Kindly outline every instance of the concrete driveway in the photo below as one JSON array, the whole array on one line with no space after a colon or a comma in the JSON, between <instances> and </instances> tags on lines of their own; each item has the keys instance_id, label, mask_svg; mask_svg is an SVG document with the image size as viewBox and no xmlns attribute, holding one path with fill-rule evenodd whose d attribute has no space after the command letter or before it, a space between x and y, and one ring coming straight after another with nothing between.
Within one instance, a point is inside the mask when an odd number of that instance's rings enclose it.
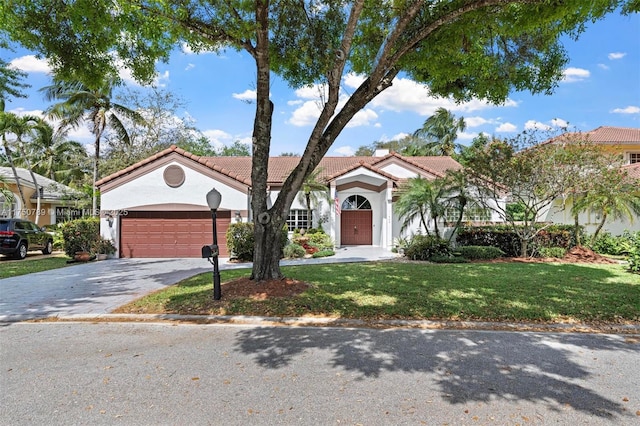
<instances>
[{"instance_id":1,"label":"concrete driveway","mask_svg":"<svg viewBox=\"0 0 640 426\"><path fill-rule=\"evenodd\" d=\"M70 315L96 315L109 313L116 308L144 295L203 272L211 271L212 267L206 259L197 258L179 259L150 259L112 259L104 261L76 264L63 268L0 280L0 322L12 322L38 318L55 317L62 317ZM335 256L317 259L304 259L281 261L282 265L352 262L358 262L393 258L394 254L377 247L349 247L338 249ZM251 263L228 263L228 259L220 258L220 270L236 268L251 268Z\"/></svg>"}]
</instances>

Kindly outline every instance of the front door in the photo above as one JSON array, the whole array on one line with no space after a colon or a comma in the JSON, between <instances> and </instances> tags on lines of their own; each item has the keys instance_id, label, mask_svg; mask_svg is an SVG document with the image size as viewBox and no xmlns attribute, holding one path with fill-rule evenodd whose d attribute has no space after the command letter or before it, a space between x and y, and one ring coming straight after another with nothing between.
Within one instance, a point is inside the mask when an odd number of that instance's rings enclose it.
<instances>
[{"instance_id":1,"label":"front door","mask_svg":"<svg viewBox=\"0 0 640 426\"><path fill-rule=\"evenodd\" d=\"M372 210L343 210L341 214L341 245L372 245Z\"/></svg>"}]
</instances>

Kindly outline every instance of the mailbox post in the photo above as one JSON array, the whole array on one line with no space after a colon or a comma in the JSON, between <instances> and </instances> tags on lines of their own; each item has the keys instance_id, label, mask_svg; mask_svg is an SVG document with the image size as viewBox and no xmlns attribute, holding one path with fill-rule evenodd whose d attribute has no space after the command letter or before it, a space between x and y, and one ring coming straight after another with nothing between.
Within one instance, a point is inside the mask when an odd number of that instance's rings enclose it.
<instances>
[{"instance_id":1,"label":"mailbox post","mask_svg":"<svg viewBox=\"0 0 640 426\"><path fill-rule=\"evenodd\" d=\"M213 228L213 244L210 246L204 246L202 249L202 255L213 259L209 261L213 264L213 274L214 300L221 300L221 289L219 267L218 261L219 251L217 236L217 209L219 208L221 201L221 194L214 188L208 192L206 196L208 205L211 211Z\"/></svg>"}]
</instances>

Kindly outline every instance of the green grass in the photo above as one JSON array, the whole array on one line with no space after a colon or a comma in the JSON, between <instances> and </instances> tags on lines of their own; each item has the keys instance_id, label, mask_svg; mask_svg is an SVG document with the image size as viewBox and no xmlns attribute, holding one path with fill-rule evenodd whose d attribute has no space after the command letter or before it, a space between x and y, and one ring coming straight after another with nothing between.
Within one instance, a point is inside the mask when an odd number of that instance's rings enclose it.
<instances>
[{"instance_id":1,"label":"green grass","mask_svg":"<svg viewBox=\"0 0 640 426\"><path fill-rule=\"evenodd\" d=\"M0 279L23 275L36 272L40 272L48 270L55 269L67 266L67 261L69 258L63 255L53 255L46 257L40 257L36 259L15 260L11 260L4 258L0 259Z\"/></svg>"},{"instance_id":2,"label":"green grass","mask_svg":"<svg viewBox=\"0 0 640 426\"><path fill-rule=\"evenodd\" d=\"M212 301L211 274L202 274L136 301L122 308L120 312L289 316L324 316L338 318L379 319L413 319L553 322L610 322L619 323L640 321L640 275L628 273L622 265L608 265L524 263L421 264L393 262L372 262L374 263L309 265L282 268L284 275L313 284L311 288L296 297L258 301L250 299L224 299L224 283L222 301ZM248 270L222 271L222 282L250 274Z\"/></svg>"}]
</instances>

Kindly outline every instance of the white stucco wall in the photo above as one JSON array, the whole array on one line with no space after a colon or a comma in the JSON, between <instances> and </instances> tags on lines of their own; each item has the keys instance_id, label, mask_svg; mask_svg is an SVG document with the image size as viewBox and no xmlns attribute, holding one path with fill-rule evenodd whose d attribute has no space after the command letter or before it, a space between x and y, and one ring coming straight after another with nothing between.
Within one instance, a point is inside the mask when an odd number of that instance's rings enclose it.
<instances>
[{"instance_id":1,"label":"white stucco wall","mask_svg":"<svg viewBox=\"0 0 640 426\"><path fill-rule=\"evenodd\" d=\"M551 207L541 217L541 221L550 222L556 224L563 224L574 225L574 219L571 210L572 205L571 200L566 200L563 204L563 200L556 200ZM615 236L623 234L625 230L632 231L640 231L640 218L636 216L632 222L627 218L616 219L608 218L600 233L607 232ZM579 221L580 225L584 226L586 233L589 235L594 233L601 220L601 216L591 211L586 211L579 214Z\"/></svg>"}]
</instances>

